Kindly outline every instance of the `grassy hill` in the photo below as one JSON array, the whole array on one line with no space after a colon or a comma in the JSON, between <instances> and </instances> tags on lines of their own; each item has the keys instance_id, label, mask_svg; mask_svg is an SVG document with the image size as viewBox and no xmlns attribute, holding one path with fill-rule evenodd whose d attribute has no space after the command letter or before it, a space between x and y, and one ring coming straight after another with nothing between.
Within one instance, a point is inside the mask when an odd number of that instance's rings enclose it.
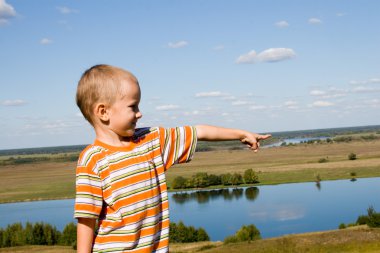
<instances>
[{"instance_id":1,"label":"grassy hill","mask_svg":"<svg viewBox=\"0 0 380 253\"><path fill-rule=\"evenodd\" d=\"M170 252L175 253L188 253L192 252L213 253L249 253L253 252L268 253L346 253L371 253L380 252L380 229L371 229L364 226L347 229L303 234L288 235L282 237L258 240L258 241L231 244L226 245L221 242L204 242L196 243L170 244ZM77 252L70 247L56 246L26 246L0 249L0 252L5 252L32 253L36 252L49 253L72 253Z\"/></svg>"}]
</instances>

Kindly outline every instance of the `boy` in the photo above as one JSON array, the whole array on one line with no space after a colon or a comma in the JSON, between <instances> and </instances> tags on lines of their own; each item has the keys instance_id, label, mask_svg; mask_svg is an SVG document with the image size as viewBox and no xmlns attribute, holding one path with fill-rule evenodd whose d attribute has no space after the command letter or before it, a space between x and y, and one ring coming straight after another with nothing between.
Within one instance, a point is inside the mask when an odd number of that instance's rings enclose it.
<instances>
[{"instance_id":1,"label":"boy","mask_svg":"<svg viewBox=\"0 0 380 253\"><path fill-rule=\"evenodd\" d=\"M79 157L76 175L76 191L75 216L78 220L77 235L77 244L78 252L168 252L169 221L167 189L164 172L173 164L191 161L198 140L240 140L256 152L259 147L259 141L270 137L270 135L260 135L240 130L215 127L202 125L193 127L182 127L165 129L160 127L152 128L136 128L136 124L142 115L139 109L139 105L141 94L137 79L130 73L122 69L106 65L96 65L86 71L82 76L78 84L76 99L78 105L84 116L94 128L96 135L95 142L84 149ZM94 234L96 221L98 229Z\"/></svg>"}]
</instances>

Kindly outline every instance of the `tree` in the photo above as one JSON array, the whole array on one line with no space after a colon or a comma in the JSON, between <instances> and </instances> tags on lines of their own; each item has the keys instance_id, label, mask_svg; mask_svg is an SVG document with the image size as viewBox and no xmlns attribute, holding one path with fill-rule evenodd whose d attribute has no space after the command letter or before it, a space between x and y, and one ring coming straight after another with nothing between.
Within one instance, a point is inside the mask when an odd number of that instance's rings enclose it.
<instances>
[{"instance_id":1,"label":"tree","mask_svg":"<svg viewBox=\"0 0 380 253\"><path fill-rule=\"evenodd\" d=\"M231 185L232 183L232 174L228 173L226 174L222 174L221 177L221 183L224 185Z\"/></svg>"},{"instance_id":2,"label":"tree","mask_svg":"<svg viewBox=\"0 0 380 253\"><path fill-rule=\"evenodd\" d=\"M49 224L44 224L43 226L44 236L46 243L46 245L53 245L57 244L60 237L60 233L56 228Z\"/></svg>"},{"instance_id":3,"label":"tree","mask_svg":"<svg viewBox=\"0 0 380 253\"><path fill-rule=\"evenodd\" d=\"M63 230L60 242L61 245L71 246L75 244L76 242L76 234L77 226L72 222L65 226L64 230Z\"/></svg>"},{"instance_id":4,"label":"tree","mask_svg":"<svg viewBox=\"0 0 380 253\"><path fill-rule=\"evenodd\" d=\"M259 181L258 182L258 177L254 171L252 170L254 169L247 169L246 171L245 169L244 176L244 182L247 184L258 183Z\"/></svg>"},{"instance_id":5,"label":"tree","mask_svg":"<svg viewBox=\"0 0 380 253\"><path fill-rule=\"evenodd\" d=\"M257 229L255 225L251 224L252 225L244 226L243 226L237 231L236 236L239 241L252 241L256 240L261 239L261 235L259 230Z\"/></svg>"},{"instance_id":6,"label":"tree","mask_svg":"<svg viewBox=\"0 0 380 253\"><path fill-rule=\"evenodd\" d=\"M208 174L203 172L198 172L200 173L196 173L193 177L194 187L201 188L203 188L209 186Z\"/></svg>"},{"instance_id":7,"label":"tree","mask_svg":"<svg viewBox=\"0 0 380 253\"><path fill-rule=\"evenodd\" d=\"M217 175L211 174L208 177L209 186L210 185L218 185L222 184L221 179L221 177Z\"/></svg>"},{"instance_id":8,"label":"tree","mask_svg":"<svg viewBox=\"0 0 380 253\"><path fill-rule=\"evenodd\" d=\"M172 188L175 189L182 189L186 188L186 180L185 178L181 176L176 176L178 177L175 177L172 183Z\"/></svg>"},{"instance_id":9,"label":"tree","mask_svg":"<svg viewBox=\"0 0 380 253\"><path fill-rule=\"evenodd\" d=\"M231 181L232 185L236 185L235 186L243 183L243 179L241 175L242 174L236 173L234 173L231 178Z\"/></svg>"},{"instance_id":10,"label":"tree","mask_svg":"<svg viewBox=\"0 0 380 253\"><path fill-rule=\"evenodd\" d=\"M208 241L210 240L209 236L205 230L206 229L200 228L197 231L197 239L198 243L200 241Z\"/></svg>"},{"instance_id":11,"label":"tree","mask_svg":"<svg viewBox=\"0 0 380 253\"><path fill-rule=\"evenodd\" d=\"M44 234L43 227L43 223L35 223L33 227L33 245L46 245L46 240Z\"/></svg>"}]
</instances>

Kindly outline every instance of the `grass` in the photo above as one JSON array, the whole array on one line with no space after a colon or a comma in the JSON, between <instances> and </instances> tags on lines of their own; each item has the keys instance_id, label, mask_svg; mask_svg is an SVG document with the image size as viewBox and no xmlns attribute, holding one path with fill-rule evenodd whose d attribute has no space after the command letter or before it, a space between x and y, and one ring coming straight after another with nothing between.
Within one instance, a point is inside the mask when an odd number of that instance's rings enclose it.
<instances>
[{"instance_id":1,"label":"grass","mask_svg":"<svg viewBox=\"0 0 380 253\"><path fill-rule=\"evenodd\" d=\"M205 242L177 244L170 244L170 252L175 253L188 253L193 252L216 253L248 253L252 252L269 253L296 253L300 252L304 253L359 253L371 253L380 252L380 229L371 229L365 226L360 226L347 229L291 235L275 238L264 239L251 242L228 244L226 245L220 242ZM15 252L24 253L28 252L59 253L74 253L73 247L53 246L24 246L0 249L0 252Z\"/></svg>"},{"instance_id":2,"label":"grass","mask_svg":"<svg viewBox=\"0 0 380 253\"><path fill-rule=\"evenodd\" d=\"M317 174L322 180L347 179L352 179L351 173L356 172L356 178L375 177L380 177L380 140L375 141L355 141L347 143L301 144L295 146L264 148L255 154L247 150L222 150L196 153L192 163L176 165L168 170L167 177L168 185L177 176L189 177L198 172L206 172L210 174L221 174L231 172L237 172L242 174L247 169L253 168L259 175L260 184L276 184L315 181ZM73 198L75 193L75 172L76 162L42 162L38 163L5 165L0 165L0 177L2 181L2 187L0 187L0 203L20 201L54 199ZM348 154L355 153L358 159L353 161L348 160ZM327 158L328 162L324 163L317 162L322 158Z\"/></svg>"}]
</instances>

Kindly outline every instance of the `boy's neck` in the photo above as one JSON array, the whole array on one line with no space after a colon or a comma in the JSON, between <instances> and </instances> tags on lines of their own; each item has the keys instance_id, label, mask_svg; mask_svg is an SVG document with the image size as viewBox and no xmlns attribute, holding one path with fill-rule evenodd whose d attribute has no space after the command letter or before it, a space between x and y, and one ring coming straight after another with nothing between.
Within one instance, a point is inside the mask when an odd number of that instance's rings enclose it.
<instances>
[{"instance_id":1,"label":"boy's neck","mask_svg":"<svg viewBox=\"0 0 380 253\"><path fill-rule=\"evenodd\" d=\"M130 146L132 139L132 137L125 137L117 135L116 133L108 129L105 129L101 127L94 127L96 135L96 139L101 142L111 146L118 147L125 147Z\"/></svg>"}]
</instances>

